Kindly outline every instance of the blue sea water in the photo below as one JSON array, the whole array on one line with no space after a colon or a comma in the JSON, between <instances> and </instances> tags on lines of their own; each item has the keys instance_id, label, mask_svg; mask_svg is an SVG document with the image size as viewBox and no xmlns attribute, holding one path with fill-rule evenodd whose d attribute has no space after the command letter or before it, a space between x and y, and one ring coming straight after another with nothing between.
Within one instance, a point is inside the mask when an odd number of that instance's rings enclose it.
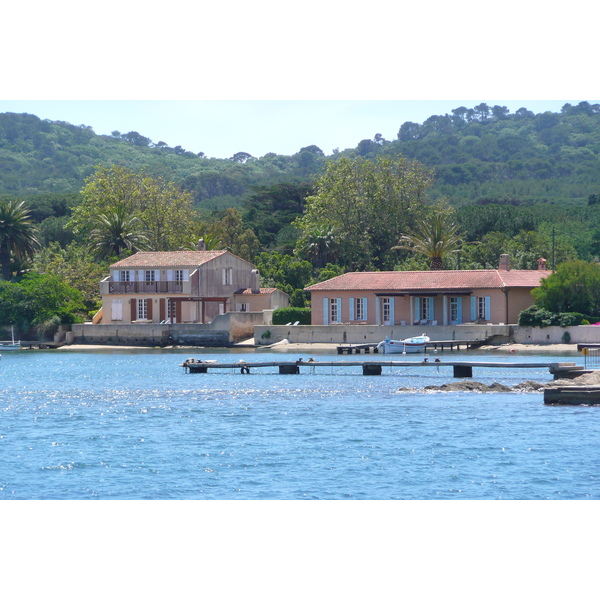
<instances>
[{"instance_id":1,"label":"blue sea water","mask_svg":"<svg viewBox=\"0 0 600 600\"><path fill-rule=\"evenodd\" d=\"M333 499L368 500L600 499L600 408L583 406L544 406L542 393L425 392L424 386L452 381L452 368L443 366L443 360L505 361L506 355L440 352L441 368L386 368L381 376L363 377L360 367L308 369L297 375L279 375L276 369L254 369L248 376L232 370L187 375L179 365L189 356L223 362L308 359L309 355L275 353L264 350L180 350L24 351L4 354L0 360L0 499L193 499L234 500ZM549 381L548 369L475 368L473 380L511 385L527 380ZM582 361L579 357L511 356L510 361ZM316 360L357 360L356 356L312 354ZM359 360L377 360L381 356L366 355ZM421 357L393 357L419 362Z\"/></svg>"}]
</instances>

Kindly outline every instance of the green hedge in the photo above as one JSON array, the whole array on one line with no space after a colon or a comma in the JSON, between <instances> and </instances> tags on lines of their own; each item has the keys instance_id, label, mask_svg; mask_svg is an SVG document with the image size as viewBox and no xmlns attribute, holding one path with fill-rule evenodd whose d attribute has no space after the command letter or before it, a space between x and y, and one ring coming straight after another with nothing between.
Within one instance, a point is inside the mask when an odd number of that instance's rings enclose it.
<instances>
[{"instance_id":1,"label":"green hedge","mask_svg":"<svg viewBox=\"0 0 600 600\"><path fill-rule=\"evenodd\" d=\"M297 321L303 325L311 325L311 312L310 308L287 307L287 308L276 309L273 313L272 321L273 325L284 325L288 323L294 323Z\"/></svg>"},{"instance_id":2,"label":"green hedge","mask_svg":"<svg viewBox=\"0 0 600 600\"><path fill-rule=\"evenodd\" d=\"M576 312L564 313L554 313L547 310L536 305L533 305L519 314L518 323L521 326L543 327L552 326L558 326L562 327L575 326L589 322L585 315Z\"/></svg>"}]
</instances>

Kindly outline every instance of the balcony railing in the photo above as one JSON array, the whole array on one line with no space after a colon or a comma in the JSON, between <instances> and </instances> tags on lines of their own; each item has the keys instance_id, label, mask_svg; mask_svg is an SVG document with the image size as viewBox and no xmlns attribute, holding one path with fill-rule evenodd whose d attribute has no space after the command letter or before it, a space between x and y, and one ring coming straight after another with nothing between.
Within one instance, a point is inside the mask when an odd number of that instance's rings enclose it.
<instances>
[{"instance_id":1,"label":"balcony railing","mask_svg":"<svg viewBox=\"0 0 600 600\"><path fill-rule=\"evenodd\" d=\"M190 286L190 282L159 281L149 282L118 282L107 280L101 281L101 293L130 294L175 293L189 293Z\"/></svg>"}]
</instances>

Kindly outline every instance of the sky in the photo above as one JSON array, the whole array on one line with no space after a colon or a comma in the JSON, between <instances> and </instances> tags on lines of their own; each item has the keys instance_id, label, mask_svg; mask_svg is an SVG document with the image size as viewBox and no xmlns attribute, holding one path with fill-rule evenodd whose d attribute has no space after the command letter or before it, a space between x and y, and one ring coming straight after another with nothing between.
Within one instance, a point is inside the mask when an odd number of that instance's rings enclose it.
<instances>
[{"instance_id":1,"label":"sky","mask_svg":"<svg viewBox=\"0 0 600 600\"><path fill-rule=\"evenodd\" d=\"M523 106L536 113L547 111L558 112L566 102L576 104L582 100L598 102L587 98L571 100L492 100L484 98L468 100L207 100L0 100L0 112L31 113L43 119L66 121L74 125L90 125L96 134L107 135L116 130L122 133L135 131L157 143L161 141L172 147L179 146L195 153L203 152L207 157L228 158L239 152L246 152L258 158L269 152L291 156L305 146L316 145L328 156L335 149L355 148L362 139L371 139L379 132L386 140L395 140L400 127L406 120L421 123L431 115L451 114L452 109L462 106L471 108L484 101L490 106L497 105L505 106L513 113Z\"/></svg>"}]
</instances>

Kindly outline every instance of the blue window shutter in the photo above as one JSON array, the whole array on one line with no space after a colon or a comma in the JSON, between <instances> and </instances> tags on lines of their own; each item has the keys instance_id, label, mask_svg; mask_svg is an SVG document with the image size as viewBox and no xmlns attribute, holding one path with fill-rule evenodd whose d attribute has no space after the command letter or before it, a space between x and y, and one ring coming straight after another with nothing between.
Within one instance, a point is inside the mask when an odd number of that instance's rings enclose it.
<instances>
[{"instance_id":1,"label":"blue window shutter","mask_svg":"<svg viewBox=\"0 0 600 600\"><path fill-rule=\"evenodd\" d=\"M354 298L349 298L349 320L354 322L355 318L354 301Z\"/></svg>"},{"instance_id":2,"label":"blue window shutter","mask_svg":"<svg viewBox=\"0 0 600 600\"><path fill-rule=\"evenodd\" d=\"M340 323L342 322L342 301L341 297L336 299L337 309L337 322Z\"/></svg>"},{"instance_id":3,"label":"blue window shutter","mask_svg":"<svg viewBox=\"0 0 600 600\"><path fill-rule=\"evenodd\" d=\"M323 322L324 326L329 324L329 299L324 297L323 302Z\"/></svg>"},{"instance_id":4,"label":"blue window shutter","mask_svg":"<svg viewBox=\"0 0 600 600\"><path fill-rule=\"evenodd\" d=\"M375 313L376 325L380 325L380 302L378 298L376 298L375 303Z\"/></svg>"},{"instance_id":5,"label":"blue window shutter","mask_svg":"<svg viewBox=\"0 0 600 600\"><path fill-rule=\"evenodd\" d=\"M473 321L477 320L477 316L476 309L477 298L473 296L471 298L471 320Z\"/></svg>"},{"instance_id":6,"label":"blue window shutter","mask_svg":"<svg viewBox=\"0 0 600 600\"><path fill-rule=\"evenodd\" d=\"M395 325L395 299L394 297L390 297L390 325Z\"/></svg>"},{"instance_id":7,"label":"blue window shutter","mask_svg":"<svg viewBox=\"0 0 600 600\"><path fill-rule=\"evenodd\" d=\"M367 298L363 298L363 313L364 311L363 318L364 320L368 320L368 300Z\"/></svg>"},{"instance_id":8,"label":"blue window shutter","mask_svg":"<svg viewBox=\"0 0 600 600\"><path fill-rule=\"evenodd\" d=\"M429 296L428 301L428 319L430 320L434 320L434 298Z\"/></svg>"},{"instance_id":9,"label":"blue window shutter","mask_svg":"<svg viewBox=\"0 0 600 600\"><path fill-rule=\"evenodd\" d=\"M459 324L463 322L462 311L462 298L458 296L457 301L457 320Z\"/></svg>"},{"instance_id":10,"label":"blue window shutter","mask_svg":"<svg viewBox=\"0 0 600 600\"><path fill-rule=\"evenodd\" d=\"M485 318L488 322L489 321L491 317L490 304L490 297L486 296L484 301L485 303Z\"/></svg>"}]
</instances>

